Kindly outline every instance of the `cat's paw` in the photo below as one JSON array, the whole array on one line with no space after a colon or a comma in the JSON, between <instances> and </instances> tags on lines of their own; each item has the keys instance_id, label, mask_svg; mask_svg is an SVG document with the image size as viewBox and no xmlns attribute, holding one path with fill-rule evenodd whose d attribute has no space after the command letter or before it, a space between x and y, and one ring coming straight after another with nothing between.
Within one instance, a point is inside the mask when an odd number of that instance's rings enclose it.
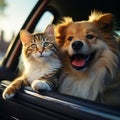
<instances>
[{"instance_id":1,"label":"cat's paw","mask_svg":"<svg viewBox=\"0 0 120 120\"><path fill-rule=\"evenodd\" d=\"M5 90L4 90L2 95L3 99L7 100L8 99L12 98L15 94L15 91L12 86L7 87Z\"/></svg>"},{"instance_id":2,"label":"cat's paw","mask_svg":"<svg viewBox=\"0 0 120 120\"><path fill-rule=\"evenodd\" d=\"M35 80L31 85L31 87L35 90L52 90L50 85L45 81Z\"/></svg>"}]
</instances>

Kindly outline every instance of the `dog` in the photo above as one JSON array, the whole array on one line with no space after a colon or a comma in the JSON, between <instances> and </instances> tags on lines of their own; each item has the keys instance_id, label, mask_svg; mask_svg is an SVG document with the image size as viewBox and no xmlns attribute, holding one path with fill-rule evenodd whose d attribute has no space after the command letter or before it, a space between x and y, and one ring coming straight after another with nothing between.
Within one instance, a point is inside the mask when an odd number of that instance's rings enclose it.
<instances>
[{"instance_id":1,"label":"dog","mask_svg":"<svg viewBox=\"0 0 120 120\"><path fill-rule=\"evenodd\" d=\"M93 11L89 17L88 20L80 21L76 21L74 22L71 17L64 17L62 21L61 21L55 25L55 31L56 41L59 48L59 50L63 65L63 69L59 78L59 81L58 90L61 94L62 93L90 100L95 101L99 93L102 93L106 88L109 83L113 80L116 75L119 68L119 48L118 43L115 32L114 31L114 16L110 13L104 13L96 11Z\"/></svg>"}]
</instances>

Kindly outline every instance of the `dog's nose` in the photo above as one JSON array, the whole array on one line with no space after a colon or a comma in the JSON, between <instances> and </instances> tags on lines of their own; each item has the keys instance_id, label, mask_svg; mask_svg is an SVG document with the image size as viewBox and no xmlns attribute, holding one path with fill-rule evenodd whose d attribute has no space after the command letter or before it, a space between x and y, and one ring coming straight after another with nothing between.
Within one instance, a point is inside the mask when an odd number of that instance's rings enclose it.
<instances>
[{"instance_id":1,"label":"dog's nose","mask_svg":"<svg viewBox=\"0 0 120 120\"><path fill-rule=\"evenodd\" d=\"M72 48L77 51L81 49L83 45L83 42L79 41L76 41L72 43Z\"/></svg>"}]
</instances>

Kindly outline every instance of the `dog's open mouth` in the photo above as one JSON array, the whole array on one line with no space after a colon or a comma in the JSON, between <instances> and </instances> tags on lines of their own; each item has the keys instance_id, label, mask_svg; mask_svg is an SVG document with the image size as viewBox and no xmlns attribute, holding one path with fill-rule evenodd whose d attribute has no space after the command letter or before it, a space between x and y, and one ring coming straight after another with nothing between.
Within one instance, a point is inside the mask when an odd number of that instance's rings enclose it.
<instances>
[{"instance_id":1,"label":"dog's open mouth","mask_svg":"<svg viewBox=\"0 0 120 120\"><path fill-rule=\"evenodd\" d=\"M93 53L88 55L80 54L74 54L74 55L70 57L71 61L71 63L74 69L75 68L77 70L81 70L88 66L93 60L95 56L95 52Z\"/></svg>"}]
</instances>

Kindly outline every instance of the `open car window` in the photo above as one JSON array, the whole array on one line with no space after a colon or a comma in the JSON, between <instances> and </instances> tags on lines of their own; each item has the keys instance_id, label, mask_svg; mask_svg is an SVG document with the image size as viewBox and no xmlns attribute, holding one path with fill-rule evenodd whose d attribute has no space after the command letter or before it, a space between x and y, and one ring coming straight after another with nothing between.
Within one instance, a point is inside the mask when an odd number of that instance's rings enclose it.
<instances>
[{"instance_id":1,"label":"open car window","mask_svg":"<svg viewBox=\"0 0 120 120\"><path fill-rule=\"evenodd\" d=\"M32 10L32 9L36 4L39 1L37 0L19 0L21 1L17 0L12 1L10 0L1 0L0 3L0 61L4 56L6 51L10 43L17 35L22 26L29 14Z\"/></svg>"},{"instance_id":2,"label":"open car window","mask_svg":"<svg viewBox=\"0 0 120 120\"><path fill-rule=\"evenodd\" d=\"M48 10L44 12L37 24L34 31L37 32L44 32L44 31L48 25L53 23L54 18L54 14L50 11L48 11Z\"/></svg>"},{"instance_id":3,"label":"open car window","mask_svg":"<svg viewBox=\"0 0 120 120\"><path fill-rule=\"evenodd\" d=\"M94 8L94 5L100 4L93 1L97 4L92 5L88 0L86 5L84 0L82 4L76 4L76 8L73 8L74 0L71 2L68 0L70 4L64 4L65 0L24 0L18 1L20 0L16 0L16 4L12 5L14 6L16 11L12 12L12 14L16 19L9 23L6 16L7 6L5 9L4 14L2 17L8 22L6 28L11 24L10 34L11 36L6 39L8 42L6 49L10 43L7 53L5 49L1 54L3 58L1 63L0 74L1 85L0 83L0 101L1 99L0 105L2 109L0 109L0 119L4 118L13 119L18 119L22 120L27 119L31 120L33 119L37 120L38 119L59 120L66 119L64 120L85 119L112 119L116 119L116 120L120 118L120 103L118 99L118 102L114 101L114 105L110 105L112 104L108 97L104 99L109 103L107 104L102 104L98 102L94 102L87 100L67 95L61 94L55 91L45 92L37 92L33 90L29 87L25 87L18 91L15 97L10 100L6 101L2 99L2 93L4 89L18 74L18 70L17 66L19 61L19 57L21 53L21 44L19 36L20 29L25 29L32 33L33 32L43 32L48 24L56 24L62 17L67 16L73 17L74 20L82 20L87 19L88 15L91 11L89 9L85 9L85 7ZM3 25L5 24L0 23L1 38L6 36L7 33L2 31L5 31ZM106 12L112 10L111 8L107 10L103 10L108 8L106 2L103 7L98 8ZM118 87L114 90L119 100L120 98L118 96L120 89L120 87ZM11 0L6 0L6 3L11 3ZM78 8L83 10L79 13L77 10ZM0 43L0 50L4 46ZM118 12L120 8L116 7L116 11ZM14 21L20 22L13 25ZM119 34L120 29L118 28L116 30ZM107 94L108 96L111 91L108 91ZM18 15L18 11L22 13ZM114 98L114 95L109 97ZM19 8L16 8L18 4ZM114 9L112 12L115 13ZM118 13L116 15L118 18ZM21 14L23 15L21 19ZM16 32L13 34L14 30ZM11 108L16 108L12 110ZM119 21L119 19L116 20Z\"/></svg>"}]
</instances>

